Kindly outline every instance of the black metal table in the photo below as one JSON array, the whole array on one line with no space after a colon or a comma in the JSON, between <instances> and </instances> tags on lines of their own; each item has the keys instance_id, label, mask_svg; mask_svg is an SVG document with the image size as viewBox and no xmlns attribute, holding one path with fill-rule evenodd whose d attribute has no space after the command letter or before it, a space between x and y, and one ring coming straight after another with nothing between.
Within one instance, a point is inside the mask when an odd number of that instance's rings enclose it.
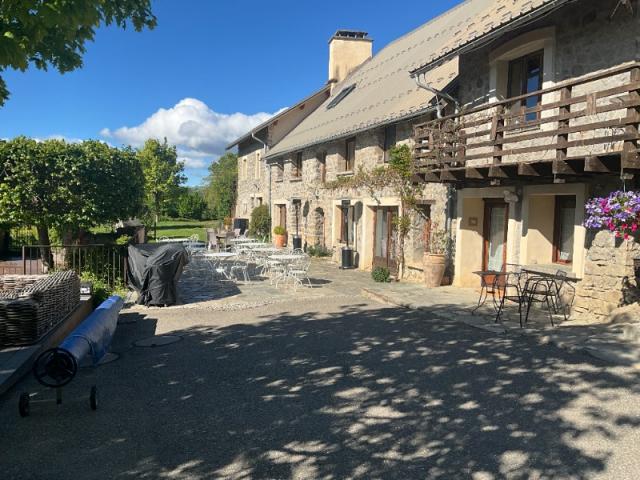
<instances>
[{"instance_id":1,"label":"black metal table","mask_svg":"<svg viewBox=\"0 0 640 480\"><path fill-rule=\"evenodd\" d=\"M498 311L499 303L495 296L496 292L499 292L499 278L505 275L505 271L486 270L481 271L472 272L480 277L481 285L481 290L477 306L472 311L473 314L482 306L486 303L487 297L491 294L495 310Z\"/></svg>"}]
</instances>

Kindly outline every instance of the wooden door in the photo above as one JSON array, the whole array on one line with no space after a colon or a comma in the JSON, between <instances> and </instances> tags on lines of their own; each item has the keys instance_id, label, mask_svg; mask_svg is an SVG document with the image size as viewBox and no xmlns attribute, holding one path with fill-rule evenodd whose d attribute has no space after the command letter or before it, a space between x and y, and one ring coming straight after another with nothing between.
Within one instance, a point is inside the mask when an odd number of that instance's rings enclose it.
<instances>
[{"instance_id":1,"label":"wooden door","mask_svg":"<svg viewBox=\"0 0 640 480\"><path fill-rule=\"evenodd\" d=\"M483 235L484 240L483 255L483 270L503 271L506 263L507 251L508 204L502 200L492 199L485 199Z\"/></svg>"},{"instance_id":2,"label":"wooden door","mask_svg":"<svg viewBox=\"0 0 640 480\"><path fill-rule=\"evenodd\" d=\"M397 272L396 243L396 237L394 225L394 220L397 215L397 207L378 207L375 212L374 225L374 238L373 267L379 266L388 268L393 273Z\"/></svg>"}]
</instances>

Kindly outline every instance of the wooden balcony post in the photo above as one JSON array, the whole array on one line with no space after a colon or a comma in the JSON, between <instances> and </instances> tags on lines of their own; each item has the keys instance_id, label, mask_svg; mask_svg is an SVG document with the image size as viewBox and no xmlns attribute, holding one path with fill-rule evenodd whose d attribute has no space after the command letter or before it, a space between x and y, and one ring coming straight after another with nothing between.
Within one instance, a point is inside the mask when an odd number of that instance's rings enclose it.
<instances>
[{"instance_id":1,"label":"wooden balcony post","mask_svg":"<svg viewBox=\"0 0 640 480\"><path fill-rule=\"evenodd\" d=\"M493 144L493 150L492 163L489 169L489 177L495 179L491 181L493 185L498 185L500 182L499 178L504 177L504 173L499 165L502 163L502 157L504 133L505 121L504 115L505 110L503 105L498 105L495 112L491 123L490 140Z\"/></svg>"},{"instance_id":2,"label":"wooden balcony post","mask_svg":"<svg viewBox=\"0 0 640 480\"><path fill-rule=\"evenodd\" d=\"M560 133L557 135L556 150L556 157L553 163L552 170L554 177L559 174L566 174L575 173L566 162L568 149L568 133ZM560 106L558 112L560 119L558 122L558 130L561 130L569 128L570 124L569 118L562 118L569 116L571 109L570 104L567 103ZM560 89L560 102L567 102L572 96L572 86L567 86Z\"/></svg>"},{"instance_id":3,"label":"wooden balcony post","mask_svg":"<svg viewBox=\"0 0 640 480\"><path fill-rule=\"evenodd\" d=\"M503 105L496 106L496 111L492 119L491 132L490 134L492 143L494 141L493 150L494 153L492 163L494 165L502 163L502 154L503 146L502 141L504 137L504 128L505 124L504 115L504 109Z\"/></svg>"},{"instance_id":4,"label":"wooden balcony post","mask_svg":"<svg viewBox=\"0 0 640 480\"><path fill-rule=\"evenodd\" d=\"M639 130L640 108L636 105L627 109L627 117L631 117L635 118L635 123L629 124L625 127L625 135L635 137L624 141L623 150L621 157L621 173L624 173L624 169L640 169L640 158L638 154L638 140L637 138ZM630 70L630 79L631 83L640 81L640 68L636 67ZM629 92L629 100L636 101L640 100L640 90L636 89Z\"/></svg>"}]
</instances>

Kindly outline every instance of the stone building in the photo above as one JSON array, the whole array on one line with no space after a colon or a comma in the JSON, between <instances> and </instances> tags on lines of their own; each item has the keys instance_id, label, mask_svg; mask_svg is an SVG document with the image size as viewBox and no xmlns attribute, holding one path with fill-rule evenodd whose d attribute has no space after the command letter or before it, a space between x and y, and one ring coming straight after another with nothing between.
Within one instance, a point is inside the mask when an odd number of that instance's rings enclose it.
<instances>
[{"instance_id":1,"label":"stone building","mask_svg":"<svg viewBox=\"0 0 640 480\"><path fill-rule=\"evenodd\" d=\"M238 168L237 195L234 218L245 219L248 223L252 209L263 204L269 204L271 196L270 187L269 170L265 161L265 152L279 141L305 118L323 103L330 93L330 85L327 84L303 100L275 115L231 143L227 146L228 150L237 147L238 151Z\"/></svg>"},{"instance_id":2,"label":"stone building","mask_svg":"<svg viewBox=\"0 0 640 480\"><path fill-rule=\"evenodd\" d=\"M365 32L339 31L329 40L329 83L332 87L330 96L326 101L267 152L266 159L271 169L272 222L286 228L290 243L295 235L300 236L304 247L319 245L332 251L336 260L340 259L342 247L348 246L354 249L354 262L358 268L368 270L375 266L385 266L395 273L398 266L398 248L393 219L399 216L400 200L392 190L376 192L373 196L367 191L326 188L336 180L354 175L360 168L369 169L386 164L393 146L405 143L411 146L413 125L435 117L436 112L442 105L434 92L417 85L407 72L420 64L438 42L433 41L435 37L450 39L461 18L455 10L433 20L382 48L376 55L372 55L372 41ZM451 229L448 220L452 212L452 190L447 186L432 184L424 186L420 207L422 215L415 214L411 231L405 247L405 275L421 281L424 249L423 234L426 219L430 219L442 229ZM434 87L443 90L449 88L457 73L457 61L453 60L430 73L429 80Z\"/></svg>"},{"instance_id":3,"label":"stone building","mask_svg":"<svg viewBox=\"0 0 640 480\"><path fill-rule=\"evenodd\" d=\"M640 253L636 241L615 239L611 233L588 231L584 226L585 200L617 190L639 188L638 123L640 116L640 55L638 3L613 0L547 1L516 0L470 1L457 8L461 10L480 8L468 14L452 38L424 57L423 64L412 69L413 78L425 80L454 57L459 59L457 86L451 97L458 103L458 113L418 126L415 132L415 157L425 165L425 181L456 187L456 253L453 284L468 287L478 287L477 270L503 270L507 264L519 264L536 271L565 271L577 281L574 315L599 320L624 301L625 291L636 286L632 260Z\"/></svg>"}]
</instances>

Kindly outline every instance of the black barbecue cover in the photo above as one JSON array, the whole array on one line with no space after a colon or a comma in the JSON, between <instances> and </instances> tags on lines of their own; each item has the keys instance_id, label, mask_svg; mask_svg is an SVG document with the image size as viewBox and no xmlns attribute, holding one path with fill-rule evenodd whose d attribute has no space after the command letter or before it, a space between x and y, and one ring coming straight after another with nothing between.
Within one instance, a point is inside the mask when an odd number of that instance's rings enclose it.
<instances>
[{"instance_id":1,"label":"black barbecue cover","mask_svg":"<svg viewBox=\"0 0 640 480\"><path fill-rule=\"evenodd\" d=\"M174 305L177 301L177 284L184 267L190 259L184 247L180 244L167 243L169 244L147 244L129 245L128 250L128 280L129 286L135 289L139 294L138 303L146 305Z\"/></svg>"}]
</instances>

